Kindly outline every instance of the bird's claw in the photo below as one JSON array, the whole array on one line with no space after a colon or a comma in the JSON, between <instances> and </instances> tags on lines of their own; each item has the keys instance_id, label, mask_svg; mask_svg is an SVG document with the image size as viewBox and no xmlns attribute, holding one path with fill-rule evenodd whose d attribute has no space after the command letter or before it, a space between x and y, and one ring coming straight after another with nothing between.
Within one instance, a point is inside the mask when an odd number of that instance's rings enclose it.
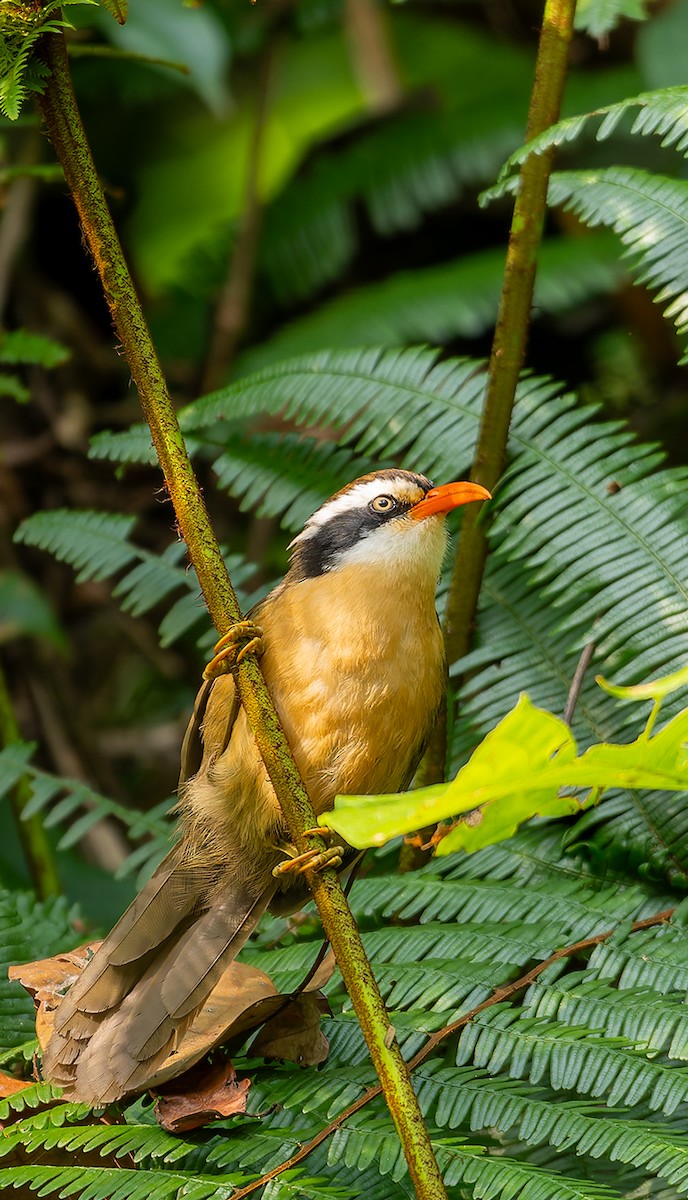
<instances>
[{"instance_id":1,"label":"bird's claw","mask_svg":"<svg viewBox=\"0 0 688 1200\"><path fill-rule=\"evenodd\" d=\"M261 654L264 650L262 639L263 629L252 621L241 621L232 625L216 644L214 650L214 656L206 666L203 672L203 679L212 680L223 674L231 674L249 653Z\"/></svg>"},{"instance_id":2,"label":"bird's claw","mask_svg":"<svg viewBox=\"0 0 688 1200\"><path fill-rule=\"evenodd\" d=\"M325 825L318 825L316 827L304 830L303 835L305 837L318 835L325 840L327 840L333 836L334 832L331 828Z\"/></svg>"},{"instance_id":3,"label":"bird's claw","mask_svg":"<svg viewBox=\"0 0 688 1200\"><path fill-rule=\"evenodd\" d=\"M329 867L334 868L341 866L343 861L344 847L340 846L333 846L323 851L313 850L308 851L303 854L291 857L274 867L272 873L276 879L289 874L302 874L308 870L318 871Z\"/></svg>"}]
</instances>

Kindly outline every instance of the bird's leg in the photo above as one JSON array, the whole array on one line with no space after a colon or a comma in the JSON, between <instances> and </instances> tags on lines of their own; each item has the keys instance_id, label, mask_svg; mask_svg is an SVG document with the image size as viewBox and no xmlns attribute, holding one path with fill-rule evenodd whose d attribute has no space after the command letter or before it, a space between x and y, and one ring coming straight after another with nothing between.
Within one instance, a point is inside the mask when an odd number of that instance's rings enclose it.
<instances>
[{"instance_id":1,"label":"bird's leg","mask_svg":"<svg viewBox=\"0 0 688 1200\"><path fill-rule=\"evenodd\" d=\"M214 650L214 656L204 669L202 677L206 680L214 679L223 674L231 674L247 654L252 652L259 654L263 653L262 628L251 621L240 621L232 625L216 644Z\"/></svg>"},{"instance_id":2,"label":"bird's leg","mask_svg":"<svg viewBox=\"0 0 688 1200\"><path fill-rule=\"evenodd\" d=\"M286 843L280 843L279 849L288 856L284 861L273 868L272 875L277 878L290 874L301 874L308 870L321 870L327 867L337 868L343 864L344 847L340 845L332 846L321 852L314 849L301 854L297 854L294 847ZM323 834L331 835L332 831L323 827L304 832L308 835Z\"/></svg>"}]
</instances>

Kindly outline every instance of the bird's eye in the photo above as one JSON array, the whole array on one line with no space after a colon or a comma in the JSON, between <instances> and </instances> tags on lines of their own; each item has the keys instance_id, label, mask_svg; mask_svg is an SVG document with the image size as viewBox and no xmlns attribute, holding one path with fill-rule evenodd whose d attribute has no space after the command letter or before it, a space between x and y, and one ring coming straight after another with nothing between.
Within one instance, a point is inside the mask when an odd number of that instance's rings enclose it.
<instances>
[{"instance_id":1,"label":"bird's eye","mask_svg":"<svg viewBox=\"0 0 688 1200\"><path fill-rule=\"evenodd\" d=\"M389 513L397 507L396 501L390 495L381 495L372 500L370 507L374 512L381 513Z\"/></svg>"}]
</instances>

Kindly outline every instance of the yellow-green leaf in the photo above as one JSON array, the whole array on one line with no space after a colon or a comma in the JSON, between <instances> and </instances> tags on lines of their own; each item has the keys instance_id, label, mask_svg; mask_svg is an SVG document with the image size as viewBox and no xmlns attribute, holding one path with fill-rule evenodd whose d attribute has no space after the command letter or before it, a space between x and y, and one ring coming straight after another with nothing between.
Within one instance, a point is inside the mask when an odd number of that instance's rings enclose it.
<instances>
[{"instance_id":1,"label":"yellow-green leaf","mask_svg":"<svg viewBox=\"0 0 688 1200\"><path fill-rule=\"evenodd\" d=\"M628 745L598 744L578 756L576 742L568 726L559 717L537 708L524 693L513 710L490 732L452 782L407 793L376 796L337 796L334 810L322 819L355 847L377 846L392 838L459 815L460 820L450 834L439 843L438 854L447 854L459 848L472 851L511 835L521 823L535 816L558 817L577 810L584 805L576 796L560 796L561 788L607 789L613 787L688 790L688 709L681 712L652 738L645 733Z\"/></svg>"}]
</instances>

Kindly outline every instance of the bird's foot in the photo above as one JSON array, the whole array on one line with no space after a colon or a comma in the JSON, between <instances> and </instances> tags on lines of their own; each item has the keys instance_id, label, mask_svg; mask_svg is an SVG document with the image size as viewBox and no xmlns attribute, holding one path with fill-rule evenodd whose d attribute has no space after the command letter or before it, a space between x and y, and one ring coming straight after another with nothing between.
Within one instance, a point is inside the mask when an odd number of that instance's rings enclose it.
<instances>
[{"instance_id":1,"label":"bird's foot","mask_svg":"<svg viewBox=\"0 0 688 1200\"><path fill-rule=\"evenodd\" d=\"M231 674L249 653L263 653L262 628L251 621L241 621L232 625L216 644L214 650L214 656L204 669L202 677L206 680L212 680L223 674Z\"/></svg>"},{"instance_id":2,"label":"bird's foot","mask_svg":"<svg viewBox=\"0 0 688 1200\"><path fill-rule=\"evenodd\" d=\"M276 878L291 874L299 875L308 870L319 871L329 867L338 868L343 864L344 846L333 846L323 851L311 850L299 855L291 856L273 868L272 874Z\"/></svg>"},{"instance_id":3,"label":"bird's foot","mask_svg":"<svg viewBox=\"0 0 688 1200\"><path fill-rule=\"evenodd\" d=\"M404 837L405 844L423 851L434 850L440 842L462 822L458 820L450 820L439 823L430 836L429 840L426 840L427 835L422 833L418 833ZM470 823L464 816L463 823ZM475 819L472 823L476 824Z\"/></svg>"}]
</instances>

